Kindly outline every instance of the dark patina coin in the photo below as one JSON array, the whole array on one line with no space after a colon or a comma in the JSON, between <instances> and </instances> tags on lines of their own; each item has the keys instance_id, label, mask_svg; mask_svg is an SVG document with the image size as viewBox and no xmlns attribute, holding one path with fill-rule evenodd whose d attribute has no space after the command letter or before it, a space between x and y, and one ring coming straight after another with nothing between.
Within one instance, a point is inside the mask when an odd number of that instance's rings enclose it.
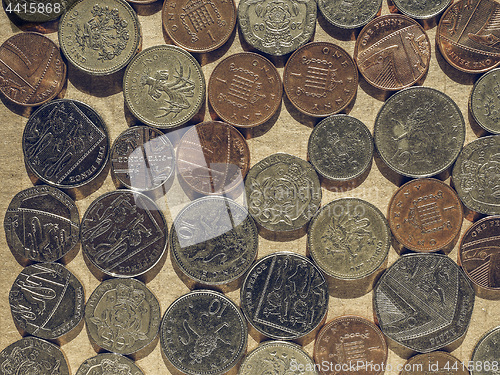
<instances>
[{"instance_id":1,"label":"dark patina coin","mask_svg":"<svg viewBox=\"0 0 500 375\"><path fill-rule=\"evenodd\" d=\"M475 294L471 284L461 269L449 257L439 254L408 254L401 257L383 274L374 290L374 306L379 325L383 333L395 342L405 347L420 353L426 353L437 350L452 344L464 336L468 328L474 305Z\"/></svg>"},{"instance_id":2,"label":"dark patina coin","mask_svg":"<svg viewBox=\"0 0 500 375\"><path fill-rule=\"evenodd\" d=\"M41 263L26 267L17 277L9 293L9 301L13 318L20 331L41 338L51 340L59 339L68 334L79 325L82 319L85 299L83 286L74 275L59 263Z\"/></svg>"},{"instance_id":3,"label":"dark patina coin","mask_svg":"<svg viewBox=\"0 0 500 375\"><path fill-rule=\"evenodd\" d=\"M411 358L403 365L403 369L399 375L443 374L450 375L469 375L467 368L461 361L449 353L440 351L430 353L417 355Z\"/></svg>"},{"instance_id":4,"label":"dark patina coin","mask_svg":"<svg viewBox=\"0 0 500 375\"><path fill-rule=\"evenodd\" d=\"M265 336L273 339L284 340L297 340L314 334L326 317L328 306L328 289L326 281L318 268L306 257L290 252L277 252L260 259L250 270L241 288L241 304L243 312L252 327Z\"/></svg>"},{"instance_id":5,"label":"dark patina coin","mask_svg":"<svg viewBox=\"0 0 500 375\"><path fill-rule=\"evenodd\" d=\"M474 375L494 375L499 372L500 364L500 326L490 331L483 336L475 346L469 365L472 365L471 374Z\"/></svg>"},{"instance_id":6,"label":"dark patina coin","mask_svg":"<svg viewBox=\"0 0 500 375\"><path fill-rule=\"evenodd\" d=\"M426 1L404 0L391 0L393 4L399 12L408 16L415 19L431 19L436 17L444 11L454 0L438 0Z\"/></svg>"},{"instance_id":7,"label":"dark patina coin","mask_svg":"<svg viewBox=\"0 0 500 375\"><path fill-rule=\"evenodd\" d=\"M87 359L81 364L76 373L76 375L145 375L133 361L126 357L113 353L102 353L91 358Z\"/></svg>"},{"instance_id":8,"label":"dark patina coin","mask_svg":"<svg viewBox=\"0 0 500 375\"><path fill-rule=\"evenodd\" d=\"M160 329L160 342L162 351L170 363L174 366L176 370L189 375L222 375L236 366L245 353L247 345L247 324L240 310L231 300L220 293L207 290L196 290L180 297L173 302L163 316Z\"/></svg>"},{"instance_id":9,"label":"dark patina coin","mask_svg":"<svg viewBox=\"0 0 500 375\"><path fill-rule=\"evenodd\" d=\"M471 91L469 103L469 109L474 119L487 133L500 134L500 69L494 69L481 76L476 82Z\"/></svg>"},{"instance_id":10,"label":"dark patina coin","mask_svg":"<svg viewBox=\"0 0 500 375\"><path fill-rule=\"evenodd\" d=\"M77 0L3 0L4 8L7 14L13 14L23 21L32 22L45 22L55 20L67 11Z\"/></svg>"},{"instance_id":11,"label":"dark patina coin","mask_svg":"<svg viewBox=\"0 0 500 375\"><path fill-rule=\"evenodd\" d=\"M380 12L382 4L382 0L318 0L318 8L325 19L334 26L344 29L355 29L364 26L376 16Z\"/></svg>"},{"instance_id":12,"label":"dark patina coin","mask_svg":"<svg viewBox=\"0 0 500 375\"><path fill-rule=\"evenodd\" d=\"M99 196L89 207L82 218L80 235L82 244L82 251L92 271L98 278L102 278L106 275L114 277L140 277L148 281L148 275L162 259L166 251L168 232L166 221L159 207L152 200L142 193L125 190L118 190Z\"/></svg>"},{"instance_id":13,"label":"dark patina coin","mask_svg":"<svg viewBox=\"0 0 500 375\"><path fill-rule=\"evenodd\" d=\"M103 120L97 112L86 104L74 100L62 99L49 102L41 107L31 115L24 129L22 144L26 166L36 177L46 183L59 188L67 189L81 187L96 179L102 172L108 160L109 148L108 132Z\"/></svg>"},{"instance_id":14,"label":"dark patina coin","mask_svg":"<svg viewBox=\"0 0 500 375\"><path fill-rule=\"evenodd\" d=\"M7 243L15 257L22 265L26 265L30 262L51 262L62 258L75 247L79 240L79 229L80 223L78 210L73 200L58 189L42 185L26 189L18 193L12 200L7 210L4 221L4 225Z\"/></svg>"}]
</instances>

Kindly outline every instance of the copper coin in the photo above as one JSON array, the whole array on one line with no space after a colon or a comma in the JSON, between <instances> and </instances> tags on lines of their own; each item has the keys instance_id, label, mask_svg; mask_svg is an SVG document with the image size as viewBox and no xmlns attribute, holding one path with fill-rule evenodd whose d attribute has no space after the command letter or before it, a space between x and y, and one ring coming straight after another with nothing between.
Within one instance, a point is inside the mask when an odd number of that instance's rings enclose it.
<instances>
[{"instance_id":1,"label":"copper coin","mask_svg":"<svg viewBox=\"0 0 500 375\"><path fill-rule=\"evenodd\" d=\"M361 375L377 375L383 373L387 359L388 352L385 338L379 328L369 321L363 318L355 316L344 316L335 319L324 325L318 335L314 347L314 359L322 375L327 375L343 373L349 373L345 371L340 372L339 369L344 369L355 363L354 369L356 374Z\"/></svg>"},{"instance_id":2,"label":"copper coin","mask_svg":"<svg viewBox=\"0 0 500 375\"><path fill-rule=\"evenodd\" d=\"M346 107L356 96L358 81L358 73L354 62L350 55L340 47L334 44L326 42L312 42L298 49L289 59L284 70L284 86L287 96L293 105L300 111L305 114L316 117L324 117L338 113Z\"/></svg>"},{"instance_id":3,"label":"copper coin","mask_svg":"<svg viewBox=\"0 0 500 375\"><path fill-rule=\"evenodd\" d=\"M250 159L250 154L248 146L242 135L231 125L216 121L210 121L195 125L184 134L177 149L176 158L179 179L190 189L197 193L205 195L219 194L231 192L243 185L243 180L249 169Z\"/></svg>"},{"instance_id":4,"label":"copper coin","mask_svg":"<svg viewBox=\"0 0 500 375\"><path fill-rule=\"evenodd\" d=\"M0 92L11 102L24 106L35 106L40 105L54 98L61 90L66 80L66 65L62 59L58 46L48 38L40 34L31 32L25 32L13 36L4 42L0 48Z\"/></svg>"},{"instance_id":5,"label":"copper coin","mask_svg":"<svg viewBox=\"0 0 500 375\"><path fill-rule=\"evenodd\" d=\"M188 51L202 53L208 52L216 49L223 45L229 38L234 29L236 22L236 7L233 0L215 0L201 1L183 0L179 1L175 0L165 0L162 11L162 20L163 28L174 43Z\"/></svg>"},{"instance_id":6,"label":"copper coin","mask_svg":"<svg viewBox=\"0 0 500 375\"><path fill-rule=\"evenodd\" d=\"M423 28L414 20L406 16L398 14L392 14L379 17L373 20L364 27L357 38L354 54L359 70L368 83L379 89L386 90L398 90L411 86L421 80L429 69L431 51L429 39Z\"/></svg>"},{"instance_id":7,"label":"copper coin","mask_svg":"<svg viewBox=\"0 0 500 375\"><path fill-rule=\"evenodd\" d=\"M460 200L455 191L446 184L436 179L417 179L409 182L400 187L393 196L389 205L388 214L389 225L394 236L401 245L408 249L419 252L430 252L447 249L455 243L459 236L463 218L463 212Z\"/></svg>"},{"instance_id":8,"label":"copper coin","mask_svg":"<svg viewBox=\"0 0 500 375\"><path fill-rule=\"evenodd\" d=\"M411 358L404 364L400 375L425 375L430 374L463 375L469 375L467 368L461 361L449 353L440 351L430 353L417 355Z\"/></svg>"},{"instance_id":9,"label":"copper coin","mask_svg":"<svg viewBox=\"0 0 500 375\"><path fill-rule=\"evenodd\" d=\"M455 68L468 73L479 73L484 72L500 64L500 29L498 25L500 21L500 4L492 0L461 0L450 6L441 17L436 33L436 42L444 58Z\"/></svg>"},{"instance_id":10,"label":"copper coin","mask_svg":"<svg viewBox=\"0 0 500 375\"><path fill-rule=\"evenodd\" d=\"M235 126L244 127L251 127L260 125L270 119L280 106L283 90L280 76L274 65L267 59L255 53L243 52L231 55L220 62L213 71L208 84L208 98L214 110L222 120Z\"/></svg>"}]
</instances>

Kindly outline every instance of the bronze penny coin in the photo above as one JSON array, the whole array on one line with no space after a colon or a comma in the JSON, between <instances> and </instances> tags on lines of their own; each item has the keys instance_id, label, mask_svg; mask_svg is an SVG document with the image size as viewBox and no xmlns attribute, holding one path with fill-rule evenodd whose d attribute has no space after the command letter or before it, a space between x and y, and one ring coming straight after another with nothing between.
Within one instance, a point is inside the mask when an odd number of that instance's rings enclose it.
<instances>
[{"instance_id":1,"label":"bronze penny coin","mask_svg":"<svg viewBox=\"0 0 500 375\"><path fill-rule=\"evenodd\" d=\"M40 34L31 32L27 32L13 35L0 46L0 92L10 101L21 106L35 106L40 105L56 97L61 90L66 80L66 65L61 56L58 46L48 38Z\"/></svg>"},{"instance_id":2,"label":"bronze penny coin","mask_svg":"<svg viewBox=\"0 0 500 375\"><path fill-rule=\"evenodd\" d=\"M303 113L315 117L324 117L338 113L350 104L356 95L358 82L358 74L354 61L348 53L337 45L327 42L313 42L303 46L293 53L288 60L284 70L284 87L287 97L296 108Z\"/></svg>"},{"instance_id":3,"label":"bronze penny coin","mask_svg":"<svg viewBox=\"0 0 500 375\"><path fill-rule=\"evenodd\" d=\"M500 29L497 24L500 20L500 4L492 0L460 0L451 5L442 15L436 33L436 42L443 56L450 65L457 69L467 73L481 73L500 65Z\"/></svg>"},{"instance_id":4,"label":"bronze penny coin","mask_svg":"<svg viewBox=\"0 0 500 375\"><path fill-rule=\"evenodd\" d=\"M242 188L243 180L249 169L250 157L249 149L246 141L240 133L231 125L216 121L209 121L192 126L182 137L176 152L176 161L179 179L191 190L199 194L206 195L229 193Z\"/></svg>"},{"instance_id":5,"label":"bronze penny coin","mask_svg":"<svg viewBox=\"0 0 500 375\"><path fill-rule=\"evenodd\" d=\"M392 14L375 18L363 28L358 37L355 46L354 57L360 72L369 84L381 90L393 91L408 87L420 81L428 71L431 52L429 39L423 28L414 19L398 14Z\"/></svg>"},{"instance_id":6,"label":"bronze penny coin","mask_svg":"<svg viewBox=\"0 0 500 375\"><path fill-rule=\"evenodd\" d=\"M86 359L79 367L75 375L110 375L114 374L119 375L144 375L140 368L130 359L121 355L113 353L101 353L96 356Z\"/></svg>"},{"instance_id":7,"label":"bronze penny coin","mask_svg":"<svg viewBox=\"0 0 500 375\"><path fill-rule=\"evenodd\" d=\"M342 373L348 373L348 371L340 371L355 363L355 373L361 375L378 375L383 373L386 364L388 353L387 345L384 336L378 327L371 322L363 318L355 316L342 316L331 321L325 324L318 334L314 347L314 359L322 375L332 375Z\"/></svg>"},{"instance_id":8,"label":"bronze penny coin","mask_svg":"<svg viewBox=\"0 0 500 375\"><path fill-rule=\"evenodd\" d=\"M430 353L417 355L409 359L402 367L401 375L425 375L429 374L464 375L469 375L467 368L461 361L449 353L440 351Z\"/></svg>"},{"instance_id":9,"label":"bronze penny coin","mask_svg":"<svg viewBox=\"0 0 500 375\"><path fill-rule=\"evenodd\" d=\"M451 187L437 179L425 179L412 180L400 187L394 194L389 204L388 213L389 225L394 236L401 246L417 252L432 252L440 250L450 251L460 234L463 218L463 210L459 197Z\"/></svg>"},{"instance_id":10,"label":"bronze penny coin","mask_svg":"<svg viewBox=\"0 0 500 375\"><path fill-rule=\"evenodd\" d=\"M281 103L283 89L280 76L274 65L267 59L255 53L243 52L228 56L217 65L213 71L208 84L208 99L214 110L222 120L232 125L240 127L251 127L263 124L275 114Z\"/></svg>"},{"instance_id":11,"label":"bronze penny coin","mask_svg":"<svg viewBox=\"0 0 500 375\"><path fill-rule=\"evenodd\" d=\"M233 0L221 0L201 1L183 0L179 1L173 0L167 0L163 3L162 16L162 20L163 28L174 43L190 52L205 53L216 49L223 45L230 37L234 29L236 22L236 6Z\"/></svg>"}]
</instances>

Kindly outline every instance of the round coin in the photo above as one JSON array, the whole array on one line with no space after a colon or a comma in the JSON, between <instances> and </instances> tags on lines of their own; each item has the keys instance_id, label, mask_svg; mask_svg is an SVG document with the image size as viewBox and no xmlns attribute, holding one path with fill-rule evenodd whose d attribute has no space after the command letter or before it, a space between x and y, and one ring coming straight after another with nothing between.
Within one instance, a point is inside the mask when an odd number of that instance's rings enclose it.
<instances>
[{"instance_id":1,"label":"round coin","mask_svg":"<svg viewBox=\"0 0 500 375\"><path fill-rule=\"evenodd\" d=\"M9 302L13 319L16 325L21 332L49 340L61 339L75 329L82 320L85 300L83 286L72 273L59 263L42 263L29 266L23 269L14 282L9 294Z\"/></svg>"},{"instance_id":2,"label":"round coin","mask_svg":"<svg viewBox=\"0 0 500 375\"><path fill-rule=\"evenodd\" d=\"M204 75L199 64L192 55L178 47L170 45L160 45L145 49L132 60L126 69L123 81L123 92L126 103L132 114L145 124L163 129L170 129L184 124L192 118L200 110L205 98L205 82Z\"/></svg>"},{"instance_id":3,"label":"round coin","mask_svg":"<svg viewBox=\"0 0 500 375\"><path fill-rule=\"evenodd\" d=\"M249 0L241 0L238 6L238 23L245 40L252 46L262 52L276 56L281 56L292 52L312 39L314 33L316 21L317 9L316 1L312 0L297 1L291 0L263 0L259 1Z\"/></svg>"},{"instance_id":4,"label":"round coin","mask_svg":"<svg viewBox=\"0 0 500 375\"><path fill-rule=\"evenodd\" d=\"M449 96L435 89L427 87L412 87L398 92L389 98L380 109L375 121L374 132L374 141L382 160L394 171L402 175L413 178L430 177L438 174L448 169L459 155L465 140L465 122L458 106Z\"/></svg>"},{"instance_id":5,"label":"round coin","mask_svg":"<svg viewBox=\"0 0 500 375\"><path fill-rule=\"evenodd\" d=\"M41 34L30 32L24 32L12 36L0 46L0 92L10 101L21 106L35 106L40 105L56 97L63 87L66 80L66 65L63 60L57 45L49 39Z\"/></svg>"},{"instance_id":6,"label":"round coin","mask_svg":"<svg viewBox=\"0 0 500 375\"><path fill-rule=\"evenodd\" d=\"M159 329L161 314L159 302L150 290L141 282L132 278L127 279L109 279L101 283L94 291L88 300L85 309L85 321L90 340L102 349L119 354L128 355L135 353L144 348L156 338Z\"/></svg>"},{"instance_id":7,"label":"round coin","mask_svg":"<svg viewBox=\"0 0 500 375\"><path fill-rule=\"evenodd\" d=\"M434 351L452 344L464 336L468 328L474 305L475 294L471 284L460 267L444 254L407 254L400 257L381 277L374 290L374 307L379 326L384 334L399 345L421 353L426 353Z\"/></svg>"},{"instance_id":8,"label":"round coin","mask_svg":"<svg viewBox=\"0 0 500 375\"><path fill-rule=\"evenodd\" d=\"M248 273L242 286L240 296L242 309L244 314L251 326L264 336L278 340L293 340L304 339L315 334L326 317L328 306L328 289L326 281L318 268L306 257L290 252L276 252L257 261Z\"/></svg>"},{"instance_id":9,"label":"round coin","mask_svg":"<svg viewBox=\"0 0 500 375\"><path fill-rule=\"evenodd\" d=\"M375 18L381 9L382 4L382 0L353 0L349 1L343 0L318 0L318 8L325 19L333 26L343 29L354 29L362 27L374 18Z\"/></svg>"},{"instance_id":10,"label":"round coin","mask_svg":"<svg viewBox=\"0 0 500 375\"><path fill-rule=\"evenodd\" d=\"M356 41L354 57L360 72L369 84L381 90L395 91L413 85L421 80L427 72L430 64L430 58L431 52L429 39L423 28L414 20L406 16L398 14L392 14L375 18L362 29Z\"/></svg>"},{"instance_id":11,"label":"round coin","mask_svg":"<svg viewBox=\"0 0 500 375\"><path fill-rule=\"evenodd\" d=\"M495 69L486 73L477 80L472 89L469 102L469 109L475 121L486 131L493 134L500 134L500 96L495 93L500 93L500 69Z\"/></svg>"},{"instance_id":12,"label":"round coin","mask_svg":"<svg viewBox=\"0 0 500 375\"><path fill-rule=\"evenodd\" d=\"M83 253L91 269L97 277L101 279L106 275L113 277L142 277L147 279L148 274L156 270L155 266L160 264L167 248L168 229L165 219L159 207L152 200L142 193L126 190L117 190L102 195L92 202L82 218L80 233Z\"/></svg>"},{"instance_id":13,"label":"round coin","mask_svg":"<svg viewBox=\"0 0 500 375\"><path fill-rule=\"evenodd\" d=\"M133 361L126 357L113 353L102 353L91 358L87 359L81 364L76 373L76 375L105 375L109 374L132 375L144 375L144 373L137 367Z\"/></svg>"},{"instance_id":14,"label":"round coin","mask_svg":"<svg viewBox=\"0 0 500 375\"><path fill-rule=\"evenodd\" d=\"M500 326L490 331L483 336L476 345L473 352L471 360L472 364L475 364L471 372L472 375L493 375L499 372L499 368L500 348L499 344L500 340Z\"/></svg>"},{"instance_id":15,"label":"round coin","mask_svg":"<svg viewBox=\"0 0 500 375\"><path fill-rule=\"evenodd\" d=\"M403 365L403 369L400 373L400 375L422 375L432 373L436 374L445 373L448 375L469 375L467 368L461 361L447 352L439 351L431 353L417 355L411 358Z\"/></svg>"},{"instance_id":16,"label":"round coin","mask_svg":"<svg viewBox=\"0 0 500 375\"><path fill-rule=\"evenodd\" d=\"M358 82L358 74L354 61L348 53L337 45L327 42L313 42L305 45L294 52L287 62L284 72L284 89L289 100L300 112L315 117L324 117L335 114L346 108L356 97Z\"/></svg>"},{"instance_id":17,"label":"round coin","mask_svg":"<svg viewBox=\"0 0 500 375\"><path fill-rule=\"evenodd\" d=\"M92 0L80 0L62 17L59 26L59 43L64 54L70 63L80 70L91 75L101 76L113 74L125 67L139 50L141 41L140 24L137 15L130 5L123 0L101 0L97 3Z\"/></svg>"},{"instance_id":18,"label":"round coin","mask_svg":"<svg viewBox=\"0 0 500 375\"><path fill-rule=\"evenodd\" d=\"M251 127L263 124L271 118L280 107L283 89L280 76L274 65L266 58L252 52L243 52L228 56L217 65L211 75L208 85L208 99L215 112L224 121L235 126L244 127Z\"/></svg>"},{"instance_id":19,"label":"round coin","mask_svg":"<svg viewBox=\"0 0 500 375\"><path fill-rule=\"evenodd\" d=\"M160 329L160 342L162 351L168 360L177 370L189 375L222 375L238 364L246 350L247 344L247 324L240 310L231 300L220 293L207 290L196 290L180 297L173 302L163 316Z\"/></svg>"},{"instance_id":20,"label":"round coin","mask_svg":"<svg viewBox=\"0 0 500 375\"><path fill-rule=\"evenodd\" d=\"M465 146L459 156L454 166L452 173L452 180L455 188L461 200L466 207L472 211L487 215L500 215L500 135L478 138Z\"/></svg>"},{"instance_id":21,"label":"round coin","mask_svg":"<svg viewBox=\"0 0 500 375\"><path fill-rule=\"evenodd\" d=\"M398 11L412 18L417 19L430 19L436 17L444 11L454 0L441 0L425 1L403 0L391 0Z\"/></svg>"},{"instance_id":22,"label":"round coin","mask_svg":"<svg viewBox=\"0 0 500 375\"><path fill-rule=\"evenodd\" d=\"M3 0L4 8L7 14L13 14L23 21L40 23L55 20L67 11L77 0Z\"/></svg>"},{"instance_id":23,"label":"round coin","mask_svg":"<svg viewBox=\"0 0 500 375\"><path fill-rule=\"evenodd\" d=\"M40 185L29 188L18 193L12 200L7 210L4 221L6 240L15 258L24 266L32 262L51 262L61 259L75 247L79 240L79 230L80 222L79 213L74 201L68 196L59 190L45 185Z\"/></svg>"}]
</instances>

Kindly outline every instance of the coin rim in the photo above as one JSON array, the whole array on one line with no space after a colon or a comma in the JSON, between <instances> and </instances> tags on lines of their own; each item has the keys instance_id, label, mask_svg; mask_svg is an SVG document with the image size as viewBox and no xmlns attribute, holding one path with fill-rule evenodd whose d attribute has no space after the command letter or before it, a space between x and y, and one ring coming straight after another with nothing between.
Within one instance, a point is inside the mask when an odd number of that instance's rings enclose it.
<instances>
[{"instance_id":1,"label":"coin rim","mask_svg":"<svg viewBox=\"0 0 500 375\"><path fill-rule=\"evenodd\" d=\"M394 4L398 11L405 15L414 19L423 20L428 20L438 16L438 15L442 13L452 4L453 0L447 0L445 1L445 5L440 7L438 11L433 13L427 13L419 15L420 14L413 13L403 6L401 6L401 0L391 0Z\"/></svg>"},{"instance_id":2,"label":"coin rim","mask_svg":"<svg viewBox=\"0 0 500 375\"><path fill-rule=\"evenodd\" d=\"M490 73L492 74L496 73L500 73L500 68L495 68L490 70L489 70L476 81L473 86L469 98L469 110L473 118L478 125L483 129L489 133L493 135L500 135L500 129L494 130L488 127L488 126L478 119L477 115L473 101L476 102L475 95L476 91L483 80L488 80Z\"/></svg>"},{"instance_id":3,"label":"coin rim","mask_svg":"<svg viewBox=\"0 0 500 375\"><path fill-rule=\"evenodd\" d=\"M479 350L480 350L480 346L485 340L489 338L490 335L495 335L498 331L499 335L497 336L500 336L500 326L494 327L496 328L491 329L482 335L480 339L479 339L474 347L473 351L471 355L471 361L474 361L474 358ZM478 374L474 371L475 367L474 366L472 372L471 370L471 375L473 375Z\"/></svg>"},{"instance_id":4,"label":"coin rim","mask_svg":"<svg viewBox=\"0 0 500 375\"><path fill-rule=\"evenodd\" d=\"M326 10L323 4L327 4L328 0L317 0L318 8L322 16L328 21L331 26L337 27L344 30L352 30L360 28L364 26L369 22L373 20L381 10L383 1L381 0L377 0L378 4L377 10L366 20L352 25L343 24L334 21L334 20Z\"/></svg>"},{"instance_id":5,"label":"coin rim","mask_svg":"<svg viewBox=\"0 0 500 375\"><path fill-rule=\"evenodd\" d=\"M75 374L76 375L89 375L89 372L85 373L83 372L84 370L79 371L82 367L92 360L99 361L99 365L103 362L98 359L102 359L113 358L119 360L125 360L125 363L129 365L134 373L129 375L138 375L137 372L144 375L144 373L136 364L136 363L129 358L123 355L117 353L107 352L103 352L88 358L83 361L79 366Z\"/></svg>"}]
</instances>

